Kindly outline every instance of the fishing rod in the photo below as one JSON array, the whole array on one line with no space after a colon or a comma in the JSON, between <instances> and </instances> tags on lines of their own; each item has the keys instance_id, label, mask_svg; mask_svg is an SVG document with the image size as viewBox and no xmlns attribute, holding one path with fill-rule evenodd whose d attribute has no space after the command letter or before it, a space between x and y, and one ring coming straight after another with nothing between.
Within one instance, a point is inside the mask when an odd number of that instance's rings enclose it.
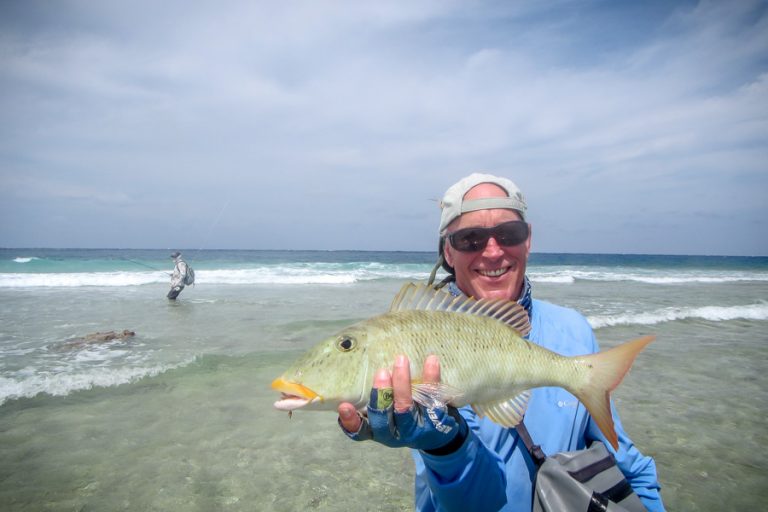
<instances>
[{"instance_id":1,"label":"fishing rod","mask_svg":"<svg viewBox=\"0 0 768 512\"><path fill-rule=\"evenodd\" d=\"M193 258L204 250L203 248L207 243L213 231L219 223L220 220L223 214L228 207L231 202L231 198L228 198L219 211L216 217L210 225L201 239L198 248L190 250L189 255Z\"/></svg>"},{"instance_id":2,"label":"fishing rod","mask_svg":"<svg viewBox=\"0 0 768 512\"><path fill-rule=\"evenodd\" d=\"M228 207L231 201L231 197L222 206L213 222L208 229L204 237L204 241L208 239L213 230L219 222L223 213ZM133 263L150 269L156 271L161 271L169 275L173 274L157 268L147 264L124 257L121 257L122 260L128 261ZM193 251L198 252L202 251L202 247L201 247Z\"/></svg>"},{"instance_id":3,"label":"fishing rod","mask_svg":"<svg viewBox=\"0 0 768 512\"><path fill-rule=\"evenodd\" d=\"M197 249L193 250L198 253L203 250L203 246L207 245L207 241L208 242L213 231L218 224L224 212L228 207L231 201L229 197L223 205L218 214L207 230L205 234L201 240L201 244Z\"/></svg>"},{"instance_id":4,"label":"fishing rod","mask_svg":"<svg viewBox=\"0 0 768 512\"><path fill-rule=\"evenodd\" d=\"M168 273L168 272L154 267L150 265L130 259L129 258L121 257L122 260L128 261L133 263L150 269L156 271L163 271L164 273Z\"/></svg>"},{"instance_id":5,"label":"fishing rod","mask_svg":"<svg viewBox=\"0 0 768 512\"><path fill-rule=\"evenodd\" d=\"M223 214L228 207L231 201L229 197L219 210L217 215L208 228L204 236L200 241L201 245L196 249L192 249L188 254L194 258L194 254L198 254L203 251L203 248L209 239L211 234L218 224ZM150 268L154 270L160 270L148 265L125 258L128 261L132 261L137 264ZM192 274L194 280L194 272L191 266L187 262L187 267ZM173 275L171 272L167 275Z\"/></svg>"}]
</instances>

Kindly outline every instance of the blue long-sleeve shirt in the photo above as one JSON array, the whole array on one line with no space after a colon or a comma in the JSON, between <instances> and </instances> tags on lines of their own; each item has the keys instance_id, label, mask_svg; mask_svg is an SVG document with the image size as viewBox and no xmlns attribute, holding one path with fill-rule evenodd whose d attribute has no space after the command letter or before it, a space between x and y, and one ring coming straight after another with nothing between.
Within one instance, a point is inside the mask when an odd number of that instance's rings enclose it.
<instances>
[{"instance_id":1,"label":"blue long-sleeve shirt","mask_svg":"<svg viewBox=\"0 0 768 512\"><path fill-rule=\"evenodd\" d=\"M435 456L413 450L416 469L415 492L416 510L425 512L455 510L502 511L531 511L535 469L524 444L514 429L507 429L486 418L480 419L470 406L459 409L470 428L470 433L461 448L449 455ZM654 460L640 453L624 431L613 404L612 411L620 448L615 452L582 404L570 393L561 388L545 387L533 389L524 421L533 439L549 456L558 452L583 449L594 440L603 441L609 451L613 453L619 468L649 511L664 511ZM593 331L585 318L576 311L534 299L531 310L531 325L530 340L562 355L573 356L599 351Z\"/></svg>"}]
</instances>

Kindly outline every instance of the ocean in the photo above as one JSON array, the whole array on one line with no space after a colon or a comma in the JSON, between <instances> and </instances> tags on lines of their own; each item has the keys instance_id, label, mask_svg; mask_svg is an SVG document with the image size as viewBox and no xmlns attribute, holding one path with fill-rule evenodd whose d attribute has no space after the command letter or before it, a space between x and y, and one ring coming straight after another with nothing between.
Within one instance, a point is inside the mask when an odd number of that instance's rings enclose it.
<instances>
[{"instance_id":1,"label":"ocean","mask_svg":"<svg viewBox=\"0 0 768 512\"><path fill-rule=\"evenodd\" d=\"M291 418L271 406L278 395L268 386L302 351L348 324L384 312L403 282L427 280L435 254L410 252L186 250L183 257L196 271L196 286L186 288L175 303L165 299L172 265L168 250L0 249L0 508L7 511L97 511L412 510L413 463L407 451L348 441L339 431L334 413L296 411ZM649 333L657 336L613 395L625 427L641 451L655 457L667 509L681 511L765 510L768 499L768 434L764 419L768 404L768 258L677 256L533 254L529 265L534 297L577 309L587 317L604 349ZM87 333L132 330L136 336L102 343L77 343Z\"/></svg>"}]
</instances>

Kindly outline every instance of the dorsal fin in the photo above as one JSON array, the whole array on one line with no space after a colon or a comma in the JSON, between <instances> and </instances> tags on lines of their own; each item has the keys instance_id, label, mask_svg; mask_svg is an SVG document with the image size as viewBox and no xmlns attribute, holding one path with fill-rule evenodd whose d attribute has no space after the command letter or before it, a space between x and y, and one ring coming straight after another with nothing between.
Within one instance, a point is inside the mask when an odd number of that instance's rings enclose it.
<instances>
[{"instance_id":1,"label":"dorsal fin","mask_svg":"<svg viewBox=\"0 0 768 512\"><path fill-rule=\"evenodd\" d=\"M523 336L527 335L531 330L527 311L516 302L499 299L494 300L476 299L472 297L460 296L454 296L443 290L437 290L430 286L422 284L406 283L395 297L390 307L389 312L412 310L457 312L493 318L506 324Z\"/></svg>"}]
</instances>

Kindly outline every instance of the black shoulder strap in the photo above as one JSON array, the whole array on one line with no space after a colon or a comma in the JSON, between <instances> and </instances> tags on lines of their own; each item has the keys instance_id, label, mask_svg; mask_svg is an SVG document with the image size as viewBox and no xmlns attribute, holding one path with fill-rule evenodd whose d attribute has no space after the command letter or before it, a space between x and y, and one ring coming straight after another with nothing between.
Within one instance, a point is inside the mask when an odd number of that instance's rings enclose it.
<instances>
[{"instance_id":1,"label":"black shoulder strap","mask_svg":"<svg viewBox=\"0 0 768 512\"><path fill-rule=\"evenodd\" d=\"M523 421L521 421L516 428L519 436L525 445L529 454L530 454L535 465L539 467L543 464L546 458L545 454L539 445L533 443L532 439Z\"/></svg>"}]
</instances>

